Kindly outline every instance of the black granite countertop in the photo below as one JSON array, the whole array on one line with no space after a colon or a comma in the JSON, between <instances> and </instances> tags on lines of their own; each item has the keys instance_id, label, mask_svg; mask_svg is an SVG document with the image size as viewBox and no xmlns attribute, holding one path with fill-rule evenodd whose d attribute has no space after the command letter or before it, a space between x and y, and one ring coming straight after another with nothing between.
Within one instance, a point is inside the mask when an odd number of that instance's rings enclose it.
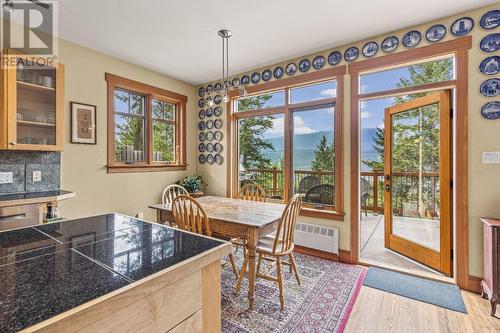
<instances>
[{"instance_id":1,"label":"black granite countertop","mask_svg":"<svg viewBox=\"0 0 500 333\"><path fill-rule=\"evenodd\" d=\"M209 250L222 244L222 242L118 214L102 215L4 232L0 232L0 332L14 332L28 327L94 299Z\"/></svg>"}]
</instances>

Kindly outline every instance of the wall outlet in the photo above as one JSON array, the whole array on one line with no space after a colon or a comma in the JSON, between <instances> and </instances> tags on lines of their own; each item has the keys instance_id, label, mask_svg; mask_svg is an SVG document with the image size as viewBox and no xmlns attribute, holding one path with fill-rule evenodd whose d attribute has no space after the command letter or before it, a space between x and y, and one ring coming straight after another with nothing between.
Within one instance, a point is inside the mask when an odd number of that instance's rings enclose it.
<instances>
[{"instance_id":1,"label":"wall outlet","mask_svg":"<svg viewBox=\"0 0 500 333\"><path fill-rule=\"evenodd\" d=\"M498 151L496 152L483 152L482 159L482 163L485 164L500 164L500 152Z\"/></svg>"},{"instance_id":2,"label":"wall outlet","mask_svg":"<svg viewBox=\"0 0 500 333\"><path fill-rule=\"evenodd\" d=\"M40 182L42 180L41 171L33 171L32 176L33 182Z\"/></svg>"},{"instance_id":3,"label":"wall outlet","mask_svg":"<svg viewBox=\"0 0 500 333\"><path fill-rule=\"evenodd\" d=\"M13 172L0 172L0 184L9 184L13 183Z\"/></svg>"}]
</instances>

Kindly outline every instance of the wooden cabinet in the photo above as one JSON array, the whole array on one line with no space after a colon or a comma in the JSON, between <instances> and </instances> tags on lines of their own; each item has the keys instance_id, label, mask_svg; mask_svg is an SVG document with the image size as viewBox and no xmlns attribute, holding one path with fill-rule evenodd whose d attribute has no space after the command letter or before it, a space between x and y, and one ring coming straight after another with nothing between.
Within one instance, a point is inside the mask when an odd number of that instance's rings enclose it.
<instances>
[{"instance_id":1,"label":"wooden cabinet","mask_svg":"<svg viewBox=\"0 0 500 333\"><path fill-rule=\"evenodd\" d=\"M494 316L496 311L496 307L500 300L500 219L494 219L482 218L483 226L483 255L484 259L483 278L481 282L481 296L490 300L491 306L491 315Z\"/></svg>"},{"instance_id":2,"label":"wooden cabinet","mask_svg":"<svg viewBox=\"0 0 500 333\"><path fill-rule=\"evenodd\" d=\"M63 118L64 90L64 65L54 62L52 58L47 58L13 54L8 49L2 53L2 63L0 79L0 106L0 149L9 150L58 151L63 150L63 134L64 122Z\"/></svg>"}]
</instances>

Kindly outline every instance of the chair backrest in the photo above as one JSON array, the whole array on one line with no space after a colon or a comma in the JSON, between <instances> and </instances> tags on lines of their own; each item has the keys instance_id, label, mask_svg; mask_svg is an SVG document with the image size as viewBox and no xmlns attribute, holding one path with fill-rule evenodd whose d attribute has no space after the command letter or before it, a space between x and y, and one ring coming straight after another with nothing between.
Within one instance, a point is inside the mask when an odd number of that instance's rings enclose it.
<instances>
[{"instance_id":1,"label":"chair backrest","mask_svg":"<svg viewBox=\"0 0 500 333\"><path fill-rule=\"evenodd\" d=\"M318 185L321 183L321 179L319 177L312 175L310 175L305 177L299 181L298 189L298 193L305 193L311 188L314 186Z\"/></svg>"},{"instance_id":2,"label":"chair backrest","mask_svg":"<svg viewBox=\"0 0 500 333\"><path fill-rule=\"evenodd\" d=\"M174 184L166 187L162 195L162 203L164 204L168 203L172 203L177 196L182 195L189 195L188 191L183 187L179 185Z\"/></svg>"},{"instance_id":3,"label":"chair backrest","mask_svg":"<svg viewBox=\"0 0 500 333\"><path fill-rule=\"evenodd\" d=\"M307 191L305 195L304 202L308 202L318 204L322 204L333 205L334 201L335 189L333 185L329 184L323 184L314 186Z\"/></svg>"},{"instance_id":4,"label":"chair backrest","mask_svg":"<svg viewBox=\"0 0 500 333\"><path fill-rule=\"evenodd\" d=\"M300 194L295 194L285 208L282 215L281 220L279 224L276 232L276 236L273 247L273 254L281 254L290 252L293 248L294 236L296 221L298 216L300 212L302 201Z\"/></svg>"},{"instance_id":5,"label":"chair backrest","mask_svg":"<svg viewBox=\"0 0 500 333\"><path fill-rule=\"evenodd\" d=\"M364 178L360 178L360 192L361 194L368 193L370 192L371 188L370 181Z\"/></svg>"},{"instance_id":6,"label":"chair backrest","mask_svg":"<svg viewBox=\"0 0 500 333\"><path fill-rule=\"evenodd\" d=\"M259 201L261 202L266 201L266 191L261 186L256 183L252 182L252 183L247 184L242 187L239 192L239 195L240 199L248 200L253 201Z\"/></svg>"},{"instance_id":7,"label":"chair backrest","mask_svg":"<svg viewBox=\"0 0 500 333\"><path fill-rule=\"evenodd\" d=\"M211 233L208 216L206 212L200 204L193 198L187 195L179 195L174 200L172 204L172 209L174 220L178 228L199 234L211 236Z\"/></svg>"}]
</instances>

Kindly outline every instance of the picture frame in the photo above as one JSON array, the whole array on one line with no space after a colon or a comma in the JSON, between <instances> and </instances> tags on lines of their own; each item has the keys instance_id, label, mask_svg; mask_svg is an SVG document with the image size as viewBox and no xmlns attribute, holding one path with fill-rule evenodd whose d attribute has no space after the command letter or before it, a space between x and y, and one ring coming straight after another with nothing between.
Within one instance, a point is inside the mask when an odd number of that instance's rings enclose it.
<instances>
[{"instance_id":1,"label":"picture frame","mask_svg":"<svg viewBox=\"0 0 500 333\"><path fill-rule=\"evenodd\" d=\"M95 145L97 144L96 117L96 106L94 105L76 102L70 102L71 118L70 116L71 122L70 126L71 130L71 137L70 142L77 144L90 144Z\"/></svg>"}]
</instances>

